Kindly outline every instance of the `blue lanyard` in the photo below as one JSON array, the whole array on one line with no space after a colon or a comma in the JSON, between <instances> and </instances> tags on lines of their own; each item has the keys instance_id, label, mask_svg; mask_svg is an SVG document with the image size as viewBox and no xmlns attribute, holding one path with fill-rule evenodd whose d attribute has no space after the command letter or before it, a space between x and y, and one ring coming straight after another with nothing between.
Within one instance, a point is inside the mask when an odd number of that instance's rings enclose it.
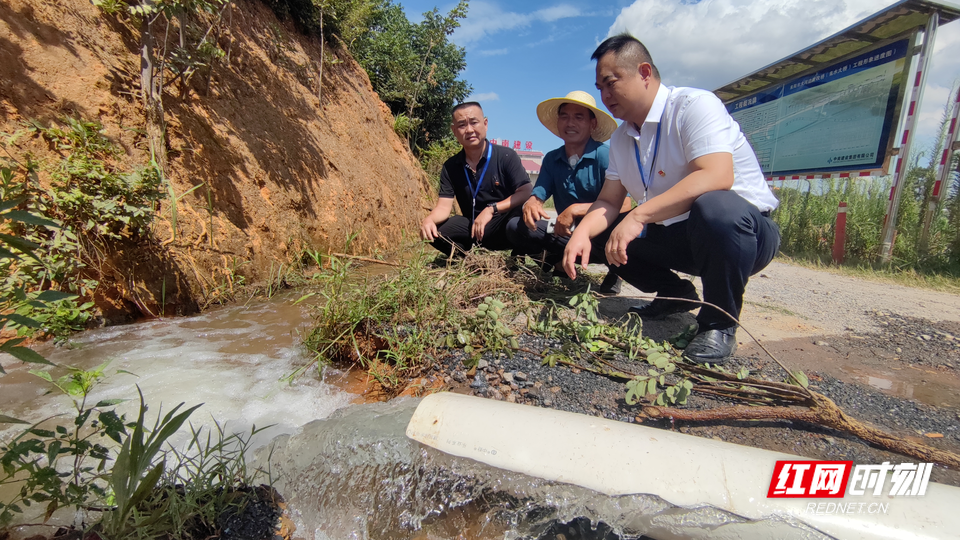
<instances>
[{"instance_id":1,"label":"blue lanyard","mask_svg":"<svg viewBox=\"0 0 960 540\"><path fill-rule=\"evenodd\" d=\"M469 188L472 192L472 210L475 215L476 198L480 188L487 169L489 165L492 152L492 145L487 143L487 151L486 162L478 180L476 188L474 188L470 178L468 167L465 163L464 168L467 183Z\"/></svg>"},{"instance_id":2,"label":"blue lanyard","mask_svg":"<svg viewBox=\"0 0 960 540\"><path fill-rule=\"evenodd\" d=\"M649 167L647 176L651 177L648 185L647 177L644 174L643 167L640 156L639 147L639 142L635 140L635 155L642 182L645 190L644 199L646 199L646 192L649 186L652 185L653 177L653 169L656 163L659 147L662 123L658 123L653 158Z\"/></svg>"}]
</instances>

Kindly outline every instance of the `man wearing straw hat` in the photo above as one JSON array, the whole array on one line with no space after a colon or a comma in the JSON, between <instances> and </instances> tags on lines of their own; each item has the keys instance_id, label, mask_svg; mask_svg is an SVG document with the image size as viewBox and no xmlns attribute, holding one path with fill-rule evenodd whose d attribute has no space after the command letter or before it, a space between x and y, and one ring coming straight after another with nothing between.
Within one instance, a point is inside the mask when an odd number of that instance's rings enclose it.
<instances>
[{"instance_id":1,"label":"man wearing straw hat","mask_svg":"<svg viewBox=\"0 0 960 540\"><path fill-rule=\"evenodd\" d=\"M529 178L516 152L506 147L492 144L486 139L488 122L478 102L465 102L453 108L451 129L463 149L444 163L441 173L439 197L437 204L421 224L421 238L430 242L438 250L448 255L469 250L475 243L492 250L509 249L513 247L506 237L505 228L509 219L520 215L522 203L527 200L532 189ZM463 215L451 216L455 197Z\"/></svg>"},{"instance_id":2,"label":"man wearing straw hat","mask_svg":"<svg viewBox=\"0 0 960 540\"><path fill-rule=\"evenodd\" d=\"M541 102L537 108L538 118L545 127L564 141L564 145L546 154L533 193L523 206L523 216L510 219L507 225L507 236L519 252L532 253L547 252L546 263L555 265L558 271L563 251L575 226L586 213L601 191L608 162L609 147L603 144L617 128L616 121L608 114L598 109L592 95L582 91L574 91L561 98L554 98ZM620 278L610 271L598 290L603 293L618 294L620 289ZM550 216L542 205L552 196L558 213L554 229L550 230ZM625 210L629 210L629 201L625 201ZM591 262L606 262L601 258Z\"/></svg>"},{"instance_id":3,"label":"man wearing straw hat","mask_svg":"<svg viewBox=\"0 0 960 540\"><path fill-rule=\"evenodd\" d=\"M607 260L622 278L644 292L657 292L657 299L635 310L641 317L656 318L697 308L699 298L692 282L677 275L675 271L701 276L705 301L715 307L704 305L697 316L699 331L684 350L684 356L694 362L719 363L735 352L738 319L748 278L765 267L779 250L779 230L769 215L778 202L768 188L756 157L740 128L716 96L705 90L664 86L645 46L633 36L622 34L601 42L591 57L596 60L596 85L606 108L623 122L611 138L610 162L603 191L567 244L562 267L574 278L576 259L589 260L592 250L603 250ZM640 203L632 212L617 214L627 191Z\"/></svg>"}]
</instances>

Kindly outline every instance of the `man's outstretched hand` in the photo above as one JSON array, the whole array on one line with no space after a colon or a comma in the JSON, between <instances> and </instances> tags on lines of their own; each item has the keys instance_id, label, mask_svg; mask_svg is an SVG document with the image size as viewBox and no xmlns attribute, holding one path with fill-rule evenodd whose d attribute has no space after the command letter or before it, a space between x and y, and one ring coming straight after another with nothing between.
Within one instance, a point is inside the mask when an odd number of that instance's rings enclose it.
<instances>
[{"instance_id":1,"label":"man's outstretched hand","mask_svg":"<svg viewBox=\"0 0 960 540\"><path fill-rule=\"evenodd\" d=\"M431 242L440 236L438 230L436 223L429 216L423 220L420 230L420 235L421 239Z\"/></svg>"},{"instance_id":2,"label":"man's outstretched hand","mask_svg":"<svg viewBox=\"0 0 960 540\"><path fill-rule=\"evenodd\" d=\"M537 197L531 196L523 206L523 220L527 227L532 231L536 230L537 226L537 221L541 219L549 219L550 217L548 213L544 210L543 203Z\"/></svg>"},{"instance_id":3,"label":"man's outstretched hand","mask_svg":"<svg viewBox=\"0 0 960 540\"><path fill-rule=\"evenodd\" d=\"M567 244L565 249L562 263L562 267L570 279L576 279L577 272L575 266L578 258L581 262L581 267L589 263L592 246L588 235L584 234L577 234L576 231Z\"/></svg>"},{"instance_id":4,"label":"man's outstretched hand","mask_svg":"<svg viewBox=\"0 0 960 540\"><path fill-rule=\"evenodd\" d=\"M610 236L605 246L605 254L607 262L614 266L619 266L627 263L627 247L629 243L639 237L644 228L644 224L633 217L633 213L631 213L616 226Z\"/></svg>"}]
</instances>

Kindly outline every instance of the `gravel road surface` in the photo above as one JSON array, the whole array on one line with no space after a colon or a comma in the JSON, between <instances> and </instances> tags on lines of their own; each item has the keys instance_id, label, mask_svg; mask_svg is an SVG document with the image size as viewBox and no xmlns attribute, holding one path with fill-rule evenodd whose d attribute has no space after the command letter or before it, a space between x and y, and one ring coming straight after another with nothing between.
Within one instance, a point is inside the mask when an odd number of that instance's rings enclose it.
<instances>
[{"instance_id":1,"label":"gravel road surface","mask_svg":"<svg viewBox=\"0 0 960 540\"><path fill-rule=\"evenodd\" d=\"M877 282L775 262L748 283L742 325L788 368L804 370L811 382L811 387L833 399L846 413L898 436L960 454L960 296ZM698 435L820 459L840 459L866 463L918 461L877 449L853 436L821 426L789 421L739 421L692 423L658 421L644 418L639 407L625 404L623 383L565 366L543 367L539 356L518 354L513 357L485 355L480 368L472 372L464 365L462 352L454 351L436 372L453 391L595 415L628 422L639 422ZM785 373L742 328L738 333L739 350L729 363L732 372L744 366L768 380L785 380ZM622 317L630 306L640 303L648 296L625 284L621 295L600 299L601 314L611 319ZM676 334L694 320L694 314L683 314L643 323L643 334L660 341ZM538 352L559 345L535 336L524 336L520 346ZM686 407L700 409L731 405L694 393ZM960 486L960 473L937 466L932 480ZM588 271L602 276L607 268L593 265Z\"/></svg>"}]
</instances>

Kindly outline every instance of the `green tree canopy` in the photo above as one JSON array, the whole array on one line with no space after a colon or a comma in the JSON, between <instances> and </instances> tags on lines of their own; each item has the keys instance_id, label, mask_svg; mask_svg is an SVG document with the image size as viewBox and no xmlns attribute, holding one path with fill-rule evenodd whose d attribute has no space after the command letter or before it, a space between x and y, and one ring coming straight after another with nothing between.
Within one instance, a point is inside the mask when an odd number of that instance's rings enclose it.
<instances>
[{"instance_id":1,"label":"green tree canopy","mask_svg":"<svg viewBox=\"0 0 960 540\"><path fill-rule=\"evenodd\" d=\"M416 123L416 129L411 137L414 148L425 148L430 142L450 138L450 112L453 106L467 97L473 88L467 82L459 78L459 74L466 67L465 50L449 41L449 37L466 15L468 2L463 0L445 16L436 9L426 12L422 22L414 25L408 20L401 6L393 4L391 0L380 0L379 6L374 9L368 22L369 30L357 38L351 46L351 51L360 64L368 71L374 89L395 115L403 114Z\"/></svg>"}]
</instances>

